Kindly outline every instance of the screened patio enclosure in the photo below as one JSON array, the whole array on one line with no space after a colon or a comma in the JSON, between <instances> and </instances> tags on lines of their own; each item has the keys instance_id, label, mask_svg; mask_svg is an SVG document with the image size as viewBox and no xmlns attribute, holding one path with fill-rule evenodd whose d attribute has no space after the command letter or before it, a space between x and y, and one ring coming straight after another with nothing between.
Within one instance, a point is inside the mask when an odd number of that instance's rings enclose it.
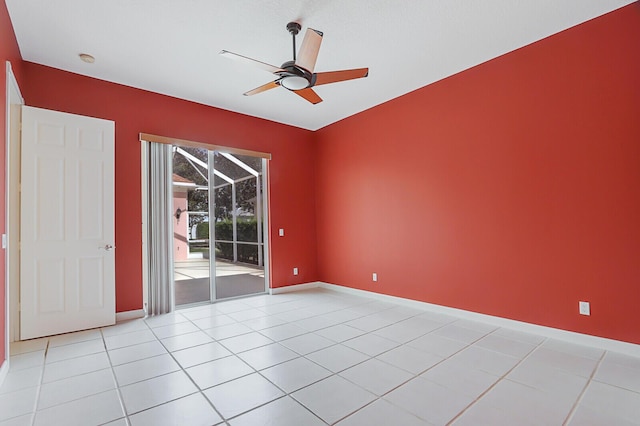
<instances>
[{"instance_id":1,"label":"screened patio enclosure","mask_svg":"<svg viewBox=\"0 0 640 426\"><path fill-rule=\"evenodd\" d=\"M174 238L174 271L176 305L180 305L210 301L266 291L265 276L265 248L264 239L266 199L264 195L264 172L267 161L262 158L226 153L198 148L173 146Z\"/></svg>"}]
</instances>

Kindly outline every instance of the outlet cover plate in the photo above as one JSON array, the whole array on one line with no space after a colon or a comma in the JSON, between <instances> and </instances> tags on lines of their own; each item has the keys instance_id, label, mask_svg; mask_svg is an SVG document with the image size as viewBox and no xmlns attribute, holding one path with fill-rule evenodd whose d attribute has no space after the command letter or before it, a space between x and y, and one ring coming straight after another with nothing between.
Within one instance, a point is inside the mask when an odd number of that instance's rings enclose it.
<instances>
[{"instance_id":1,"label":"outlet cover plate","mask_svg":"<svg viewBox=\"0 0 640 426\"><path fill-rule=\"evenodd\" d=\"M589 302L581 301L579 303L579 313L582 315L590 316L590 304Z\"/></svg>"}]
</instances>

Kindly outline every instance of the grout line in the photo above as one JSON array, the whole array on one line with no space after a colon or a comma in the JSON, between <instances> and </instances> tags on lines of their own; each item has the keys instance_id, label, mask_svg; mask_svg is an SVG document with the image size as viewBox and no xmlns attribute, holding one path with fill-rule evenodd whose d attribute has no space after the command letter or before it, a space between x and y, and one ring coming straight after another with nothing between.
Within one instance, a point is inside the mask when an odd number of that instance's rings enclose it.
<instances>
[{"instance_id":1,"label":"grout line","mask_svg":"<svg viewBox=\"0 0 640 426\"><path fill-rule=\"evenodd\" d=\"M284 395L274 400L267 402L235 416L229 419L235 418L268 404L280 399L288 397L292 399L309 412L325 424L329 424L322 419L314 412L300 401L293 396L292 394L315 384L321 381L329 378L333 376L337 376L339 374L334 372L319 364L311 359L307 358L307 355L332 347L339 345L342 342L336 342L328 338L332 343L330 346L322 348L307 354L301 354L281 343L282 341L288 339L283 339L279 341L276 341L267 336L263 334L259 330L251 329L255 332L259 333L259 334L268 338L280 346L293 352L297 355L295 358L281 362L265 368L259 371L249 364L236 353L223 344L225 339L221 339L220 341L213 339L216 341L228 350L234 355L239 358L247 365L251 368L261 377L266 380L282 392ZM262 374L262 371L285 363L300 358L304 359L317 365L330 373L328 376L319 379L300 388L295 390L291 393L280 387L275 383L274 383L267 377ZM302 327L305 332L297 336L293 336L289 338L299 337L299 336L311 334L316 335L314 331L319 331L317 330L311 331ZM308 317L302 319L312 318L327 314L327 312L322 313L318 314ZM245 321L239 321L232 317L231 318L237 323L241 324ZM320 329L328 328L343 323L338 323ZM291 324L295 321L290 321L284 320L286 324ZM305 308L303 307L298 307L291 310L292 311ZM263 313L268 316L273 316L269 314L259 309ZM273 314L276 318L281 319L277 315L279 314ZM335 312L342 309L337 309L330 312ZM364 407L360 407L357 411ZM257 309L257 308L252 307L252 309ZM272 328L271 326L266 328ZM268 345L263 345L262 347Z\"/></svg>"},{"instance_id":2,"label":"grout line","mask_svg":"<svg viewBox=\"0 0 640 426\"><path fill-rule=\"evenodd\" d=\"M207 397L194 380L186 371L186 370L178 361L175 357L172 351L170 351L158 337L155 332L153 328L149 327L152 333L156 338L157 340L165 349L179 368L182 373L189 379L196 389L198 394L200 394L211 407L218 416L222 419L224 424L227 425L228 424L225 418ZM193 323L191 319L185 317L191 324L200 329L197 325ZM185 395L179 398L175 399L176 400L191 395L195 395L193 394ZM201 345L197 345L193 347L201 346L209 343L204 343ZM165 404L171 401L167 401L162 404ZM174 323L168 325L176 325ZM215 343L216 340L212 338ZM153 408L152 406L147 409ZM187 347L182 349L188 349Z\"/></svg>"},{"instance_id":3,"label":"grout line","mask_svg":"<svg viewBox=\"0 0 640 426\"><path fill-rule=\"evenodd\" d=\"M467 343L453 339L447 339L466 344L463 347L424 370L416 374L395 366L377 358L378 355L372 358L389 365L407 372L413 376L379 396L377 399L382 399L387 395L404 385L422 376L423 374L450 359L459 353L470 347L483 338L492 333L490 332L471 342L472 343ZM439 327L415 339L411 340L407 343L416 340L444 327L456 321L446 323ZM418 416L397 405L392 402L385 399L385 401L410 414L419 418ZM462 414L461 411L455 418L450 421L451 422ZM443 335L438 337L446 338ZM436 353L431 355L439 356ZM354 384L359 386L356 382ZM387 351L382 353L383 354L389 351ZM400 345L403 346L407 344L405 344ZM429 381L423 378L421 379ZM392 350L398 347L391 349ZM416 348L412 348L417 350Z\"/></svg>"},{"instance_id":4,"label":"grout line","mask_svg":"<svg viewBox=\"0 0 640 426\"><path fill-rule=\"evenodd\" d=\"M329 378L333 376L337 376L361 388L375 397L371 402L346 415L333 423L336 423L350 416L379 400L384 396L401 386L418 377L423 373L434 367L447 359L447 357L430 367L419 373L414 373L388 363L377 358L378 356L404 346L411 347L406 344L455 322L455 320L441 324L440 326L433 329L404 343L393 341L377 335L376 336L390 341L398 345L373 356L346 345L343 347L354 350L368 357L362 361L337 372L333 372L322 365L309 358L307 356L325 349L339 345L343 345L347 341L370 334L374 335L375 332L384 328L398 324L402 322L418 316L424 314L424 312L419 312L409 316L395 321L387 325L368 331L352 327L364 333L341 342L336 342L329 338L334 344L303 355L298 353L299 357L297 358L303 358L332 373L328 376L327 376L306 385L299 389L295 389L294 393L311 386L321 381ZM342 372L371 360L375 359L391 366L407 372L411 377L392 389L379 396L355 383L340 374ZM344 321L312 331L307 331L303 334L315 333L315 332L338 325L345 325L351 327L345 323L361 318L364 318L368 316L378 314L389 309L394 309L397 307L391 307L374 312L352 319ZM450 357L467 348L472 344L486 336L490 331L477 339L470 344L467 344L460 349L449 356ZM314 413L300 401L287 392L280 388L284 392L317 417L319 416ZM329 313L334 313L344 309L351 309L347 307L322 314L316 315L317 316ZM412 349L419 350L414 348Z\"/></svg>"},{"instance_id":5,"label":"grout line","mask_svg":"<svg viewBox=\"0 0 640 426\"><path fill-rule=\"evenodd\" d=\"M36 394L30 425L34 426L36 417L39 400L43 383L43 379L45 371L46 365L46 359L50 343L50 341L47 337L47 342L44 350L42 362L42 370L40 374L40 377L36 392Z\"/></svg>"},{"instance_id":6,"label":"grout line","mask_svg":"<svg viewBox=\"0 0 640 426\"><path fill-rule=\"evenodd\" d=\"M483 397L493 389L501 382L514 370L519 366L535 352L539 348L540 348L547 339L545 339L536 345L523 357L511 368L501 376L498 376L498 379L473 400L471 403L458 412L459 413L446 424L451 425Z\"/></svg>"},{"instance_id":7,"label":"grout line","mask_svg":"<svg viewBox=\"0 0 640 426\"><path fill-rule=\"evenodd\" d=\"M317 418L321 421L326 424L319 416L299 401L293 397L290 393L280 387L275 383L274 383L267 377L262 374L261 371L286 363L286 362L301 358L306 358L301 354L289 348L281 343L281 341L276 341L269 337L263 334L259 330L252 329L252 332L256 332L260 335L265 337L272 341L272 343L247 350L242 352L245 352L272 344L277 344L282 347L290 351L291 351L297 355L295 358L281 362L265 368L261 370L256 369L242 358L236 352L232 350L228 347L223 344L226 339L214 340L215 341L229 351L232 355L238 358L254 371L254 373L250 373L251 375L255 373L281 391L283 394L282 396L273 400L266 402L265 403L229 418L229 420L236 418L249 412L278 400L289 397L295 401ZM329 377L331 377L327 376L303 387L294 391L295 392L311 385ZM229 315L226 315L239 324L243 324L245 321L239 321ZM256 309L263 313L267 316L272 316L261 310L254 307L249 308L252 309ZM305 329L305 333L300 335L311 333ZM286 321L285 324L291 324L291 321ZM237 336L231 336L227 338L239 337ZM295 308L292 310L300 309L302 308ZM233 380L231 380L224 383L228 383ZM248 333L242 334L238 336L240 336ZM277 315L276 318L281 319L277 317ZM218 385L222 385L222 383Z\"/></svg>"},{"instance_id":8,"label":"grout line","mask_svg":"<svg viewBox=\"0 0 640 426\"><path fill-rule=\"evenodd\" d=\"M603 351L596 365L580 393L576 399L574 403L562 424L563 426L568 424L575 414L576 411L585 394L587 389L591 383L594 377L601 365L608 351Z\"/></svg>"},{"instance_id":9,"label":"grout line","mask_svg":"<svg viewBox=\"0 0 640 426\"><path fill-rule=\"evenodd\" d=\"M121 392L120 386L117 380L115 373L114 368L109 351L106 346L105 335L100 328L100 333L102 337L103 344L105 348L105 352L107 356L109 363L111 373L116 389L117 395L118 393L118 398L123 415L124 413L124 418L127 425L131 425L127 411L124 403L124 399Z\"/></svg>"}]
</instances>

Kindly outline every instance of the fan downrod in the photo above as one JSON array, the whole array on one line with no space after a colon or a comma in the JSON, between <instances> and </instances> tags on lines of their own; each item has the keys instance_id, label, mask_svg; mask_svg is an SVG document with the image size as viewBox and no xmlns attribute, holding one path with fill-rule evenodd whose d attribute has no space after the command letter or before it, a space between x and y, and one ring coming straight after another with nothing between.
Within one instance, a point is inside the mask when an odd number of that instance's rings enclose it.
<instances>
[{"instance_id":1,"label":"fan downrod","mask_svg":"<svg viewBox=\"0 0 640 426\"><path fill-rule=\"evenodd\" d=\"M296 57L296 35L300 32L301 28L300 24L292 21L287 24L287 29L292 36L293 48L293 60L295 63Z\"/></svg>"},{"instance_id":2,"label":"fan downrod","mask_svg":"<svg viewBox=\"0 0 640 426\"><path fill-rule=\"evenodd\" d=\"M313 77L311 73L297 66L296 65L296 36L301 30L301 25L297 22L292 21L288 23L286 27L288 31L292 36L293 50L293 60L284 62L281 67L283 71L276 73L276 74L281 76L279 83L281 86L293 91L300 90L311 86L311 82Z\"/></svg>"}]
</instances>

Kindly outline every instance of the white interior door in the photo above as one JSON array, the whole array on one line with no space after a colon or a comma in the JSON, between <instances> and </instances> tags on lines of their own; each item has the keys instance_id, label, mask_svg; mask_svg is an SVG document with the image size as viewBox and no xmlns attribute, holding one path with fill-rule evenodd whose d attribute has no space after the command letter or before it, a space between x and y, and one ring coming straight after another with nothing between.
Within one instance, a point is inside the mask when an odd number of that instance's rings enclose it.
<instances>
[{"instance_id":1,"label":"white interior door","mask_svg":"<svg viewBox=\"0 0 640 426\"><path fill-rule=\"evenodd\" d=\"M30 107L23 107L22 118L21 193L21 232L20 339L27 339L113 324L115 320L114 197L114 122Z\"/></svg>"}]
</instances>

